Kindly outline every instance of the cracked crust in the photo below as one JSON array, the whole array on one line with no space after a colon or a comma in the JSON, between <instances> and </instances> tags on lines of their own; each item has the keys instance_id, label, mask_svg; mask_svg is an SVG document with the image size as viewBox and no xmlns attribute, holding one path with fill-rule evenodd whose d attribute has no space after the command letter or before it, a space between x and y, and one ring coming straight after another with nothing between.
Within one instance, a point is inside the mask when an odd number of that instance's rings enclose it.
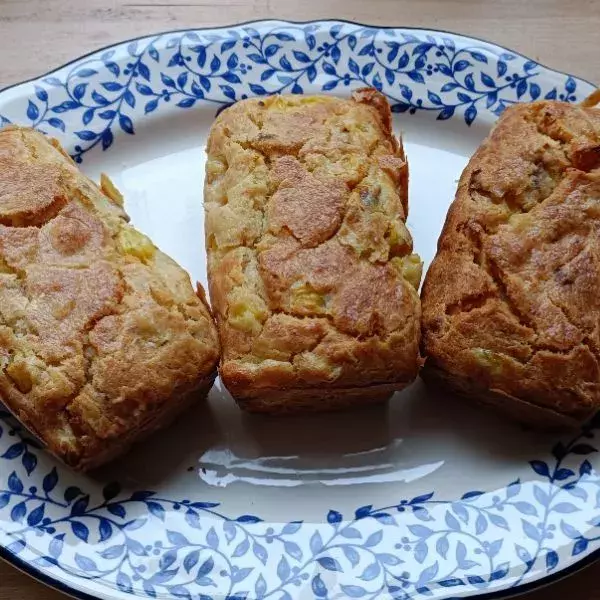
<instances>
[{"instance_id":1,"label":"cracked crust","mask_svg":"<svg viewBox=\"0 0 600 600\"><path fill-rule=\"evenodd\" d=\"M57 143L30 129L11 127L0 130L0 394L10 410L46 444L49 450L75 469L93 468L125 451L132 442L167 423L198 394L207 393L214 378L219 349L216 331L201 291L197 297L185 272L131 226L121 206L122 198L106 178L101 189L80 173Z\"/></svg>"},{"instance_id":2,"label":"cracked crust","mask_svg":"<svg viewBox=\"0 0 600 600\"><path fill-rule=\"evenodd\" d=\"M576 424L586 420L600 407L600 293L600 110L547 101L513 106L506 110L491 134L470 161L462 176L438 244L438 253L429 270L423 288L423 350L427 357L423 374L503 410L524 421L539 425Z\"/></svg>"},{"instance_id":3,"label":"cracked crust","mask_svg":"<svg viewBox=\"0 0 600 600\"><path fill-rule=\"evenodd\" d=\"M412 239L406 227L408 169L401 144L391 134L391 112L385 98L373 89L356 90L351 101L325 96L279 96L241 101L224 111L214 123L209 137L205 189L206 233L210 293L223 349L220 373L225 384L243 408L265 412L292 412L296 410L325 410L383 400L415 379L419 368L420 305L417 290L422 262L412 252Z\"/></svg>"}]
</instances>

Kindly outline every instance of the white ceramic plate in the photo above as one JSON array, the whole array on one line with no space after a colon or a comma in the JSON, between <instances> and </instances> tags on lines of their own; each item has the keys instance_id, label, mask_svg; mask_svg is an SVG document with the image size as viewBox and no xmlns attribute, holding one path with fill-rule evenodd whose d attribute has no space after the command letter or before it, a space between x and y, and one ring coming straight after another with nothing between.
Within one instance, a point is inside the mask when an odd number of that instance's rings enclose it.
<instances>
[{"instance_id":1,"label":"white ceramic plate","mask_svg":"<svg viewBox=\"0 0 600 600\"><path fill-rule=\"evenodd\" d=\"M241 414L218 382L207 406L198 406L171 428L136 447L130 455L91 477L76 475L50 458L4 413L0 415L0 555L43 580L79 597L224 599L243 598L304 599L449 597L503 593L563 573L594 555L600 541L600 484L593 426L562 440L529 432L446 397L427 396L420 382L393 399L389 407L285 420ZM581 100L593 86L488 43L442 32L397 28L383 29L333 21L296 24L270 21L212 30L172 32L124 43L81 58L51 74L0 92L0 121L31 125L58 137L92 178L106 171L124 193L133 222L205 285L202 197L205 137L217 110L229 102L252 95L280 92L348 94L354 86L372 85L386 92L394 108L396 131L403 132L411 168L409 225L418 251L428 264L462 167L507 104L539 98Z\"/></svg>"}]
</instances>

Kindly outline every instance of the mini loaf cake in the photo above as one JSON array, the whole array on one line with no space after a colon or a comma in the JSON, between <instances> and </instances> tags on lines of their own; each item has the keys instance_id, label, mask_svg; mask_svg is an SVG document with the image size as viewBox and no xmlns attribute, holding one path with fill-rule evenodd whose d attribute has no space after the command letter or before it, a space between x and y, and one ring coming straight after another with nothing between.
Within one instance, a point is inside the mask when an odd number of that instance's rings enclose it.
<instances>
[{"instance_id":1,"label":"mini loaf cake","mask_svg":"<svg viewBox=\"0 0 600 600\"><path fill-rule=\"evenodd\" d=\"M210 294L223 350L220 372L226 386L244 409L277 413L301 409L323 410L382 401L414 380L419 370L420 306L417 291L422 263L412 251L412 239L406 227L408 169L402 146L391 133L391 113L385 97L373 89L361 89L348 100L333 97L288 95L241 101L222 112L213 125L208 142L205 190L205 223Z\"/></svg>"},{"instance_id":2,"label":"mini loaf cake","mask_svg":"<svg viewBox=\"0 0 600 600\"><path fill-rule=\"evenodd\" d=\"M482 144L465 169L439 241L438 250L423 287L423 349L427 356L424 376L497 407L526 422L546 426L581 423L600 407L600 165L600 110L550 101L513 106L505 111L489 138Z\"/></svg>"},{"instance_id":3,"label":"mini loaf cake","mask_svg":"<svg viewBox=\"0 0 600 600\"><path fill-rule=\"evenodd\" d=\"M7 407L63 461L79 470L94 467L118 455L141 436L167 423L196 396L208 392L214 379L219 353L217 334L201 288L196 296L185 272L128 223L120 195L106 178L101 189L81 173L57 143L30 129L11 127L0 130L0 394Z\"/></svg>"}]
</instances>

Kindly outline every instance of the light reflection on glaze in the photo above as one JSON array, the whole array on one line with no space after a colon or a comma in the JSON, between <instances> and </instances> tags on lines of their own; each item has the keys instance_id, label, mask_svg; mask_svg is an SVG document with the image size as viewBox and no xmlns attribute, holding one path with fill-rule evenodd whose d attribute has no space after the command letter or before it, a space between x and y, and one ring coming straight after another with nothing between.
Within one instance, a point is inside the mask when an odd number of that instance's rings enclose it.
<instances>
[{"instance_id":1,"label":"light reflection on glaze","mask_svg":"<svg viewBox=\"0 0 600 600\"><path fill-rule=\"evenodd\" d=\"M440 468L445 461L438 461L407 468L400 468L399 449L402 443L402 439L395 439L389 445L362 451L344 454L335 458L336 466L332 466L331 457L317 456L310 457L288 456L271 456L252 458L238 456L229 448L213 448L204 453L199 460L200 467L198 472L200 479L211 486L224 487L232 483L240 482L260 486L293 487L302 485L319 483L326 486L338 486L371 483L400 482L411 482L428 475Z\"/></svg>"}]
</instances>

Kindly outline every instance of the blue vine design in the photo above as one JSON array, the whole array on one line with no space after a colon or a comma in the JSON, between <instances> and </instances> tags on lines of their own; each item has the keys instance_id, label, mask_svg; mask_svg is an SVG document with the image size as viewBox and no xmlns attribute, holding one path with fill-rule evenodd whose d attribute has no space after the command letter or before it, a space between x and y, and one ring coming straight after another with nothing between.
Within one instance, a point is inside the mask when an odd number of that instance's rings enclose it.
<instances>
[{"instance_id":1,"label":"blue vine design","mask_svg":"<svg viewBox=\"0 0 600 600\"><path fill-rule=\"evenodd\" d=\"M98 53L35 83L22 113L0 109L0 123L17 122L78 140L71 150L75 161L81 162L85 153L99 145L104 151L113 144L116 133L134 134L136 122L169 103L183 109L190 109L200 102L224 106L247 97L278 93L333 92L357 86L372 86L387 94L394 112L414 114L418 111L433 112L440 121L460 115L470 126L483 111L497 116L510 104L544 98L577 101L578 81L564 75L562 88L547 85L548 78L540 77L544 69L535 62L492 46L470 44L469 40L448 34L419 34L408 30L382 29L339 23L313 23L304 25L285 24L257 27L248 26L211 32L191 31L153 36Z\"/></svg>"},{"instance_id":2,"label":"blue vine design","mask_svg":"<svg viewBox=\"0 0 600 600\"><path fill-rule=\"evenodd\" d=\"M598 548L600 537L600 479L588 457L597 450L591 443L598 420L583 429L573 440L552 448L553 462L531 460L531 476L515 480L496 492L470 491L455 499L437 499L432 491L383 507L361 506L350 516L331 508L319 524L297 520L275 526L255 515L230 516L221 504L193 499L169 499L151 491L124 491L116 482L100 488L86 483L86 490L69 484L72 476L45 456L36 441L23 434L7 413L0 412L0 463L6 467L0 474L0 545L45 573L86 580L142 597L255 599L269 598L291 600L304 586L315 599L437 597L508 588L541 577ZM513 53L456 36L397 29L380 29L334 22L299 25L274 23L210 31L190 31L152 36L101 51L26 86L24 102L3 103L0 94L0 125L14 121L54 134L66 143L77 163L92 149L109 150L118 135L132 135L158 111L189 109L208 102L221 109L242 98L277 93L338 92L358 86L370 85L386 93L395 113L432 113L439 121L460 117L467 126L486 115L492 119L512 103L544 98L576 101L585 85L568 76L547 77L544 67Z\"/></svg>"}]
</instances>

